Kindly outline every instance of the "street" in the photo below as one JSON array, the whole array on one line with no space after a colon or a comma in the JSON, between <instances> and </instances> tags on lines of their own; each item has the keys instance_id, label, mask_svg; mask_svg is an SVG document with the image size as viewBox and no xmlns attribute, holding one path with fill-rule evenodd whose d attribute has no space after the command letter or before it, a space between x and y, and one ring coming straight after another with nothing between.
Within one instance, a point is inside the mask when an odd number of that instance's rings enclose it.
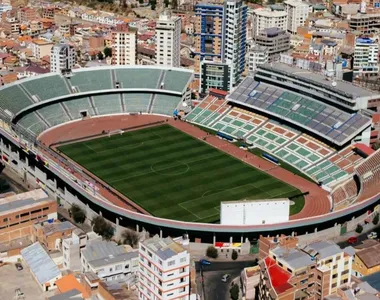
<instances>
[{"instance_id":1,"label":"street","mask_svg":"<svg viewBox=\"0 0 380 300\"><path fill-rule=\"evenodd\" d=\"M204 300L225 300L230 299L229 292L231 285L232 280L240 276L241 272L246 267L255 265L255 260L250 261L223 262L213 262L209 265L203 266L204 292ZM231 276L227 282L222 282L221 279L224 274L230 274ZM200 264L196 263L197 276L200 277ZM239 278L234 282L238 282L241 280ZM197 282L201 282L198 279Z\"/></svg>"},{"instance_id":2,"label":"street","mask_svg":"<svg viewBox=\"0 0 380 300\"><path fill-rule=\"evenodd\" d=\"M346 241L348 240L342 242L336 243L342 248L346 248L344 247L352 246L354 247L361 244L364 240L368 239L367 235L372 231L377 232L378 238L380 237L380 227L376 227L368 232L363 233L359 235L355 235L353 232L351 236L356 236L357 238L357 242L354 244L350 244Z\"/></svg>"}]
</instances>

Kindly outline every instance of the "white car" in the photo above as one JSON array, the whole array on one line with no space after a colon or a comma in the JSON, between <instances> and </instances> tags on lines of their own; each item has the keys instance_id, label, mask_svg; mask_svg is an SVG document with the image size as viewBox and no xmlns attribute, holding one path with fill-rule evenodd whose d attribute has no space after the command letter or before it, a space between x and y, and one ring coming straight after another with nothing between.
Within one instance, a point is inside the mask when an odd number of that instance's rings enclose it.
<instances>
[{"instance_id":1,"label":"white car","mask_svg":"<svg viewBox=\"0 0 380 300\"><path fill-rule=\"evenodd\" d=\"M376 239L377 237L377 233L375 232L371 232L371 233L367 235L368 239Z\"/></svg>"},{"instance_id":2,"label":"white car","mask_svg":"<svg viewBox=\"0 0 380 300\"><path fill-rule=\"evenodd\" d=\"M223 282L227 282L230 277L230 275L228 274L224 274L222 277L221 281Z\"/></svg>"}]
</instances>

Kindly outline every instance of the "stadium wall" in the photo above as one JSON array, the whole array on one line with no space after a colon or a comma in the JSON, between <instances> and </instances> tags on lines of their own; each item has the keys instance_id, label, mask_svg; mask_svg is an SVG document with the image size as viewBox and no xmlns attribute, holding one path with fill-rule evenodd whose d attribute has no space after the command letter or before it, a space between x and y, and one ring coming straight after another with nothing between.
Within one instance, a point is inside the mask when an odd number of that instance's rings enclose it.
<instances>
[{"instance_id":1,"label":"stadium wall","mask_svg":"<svg viewBox=\"0 0 380 300\"><path fill-rule=\"evenodd\" d=\"M216 240L230 242L230 241L239 242L248 238L249 240L257 238L261 235L275 235L279 234L294 235L302 235L306 233L313 233L352 221L352 217L358 217L373 209L379 203L380 197L374 197L355 206L336 212L321 216L311 217L306 219L296 220L269 225L244 225L240 226L216 224L192 223L163 219L126 210L94 196L92 192L63 168L53 161L45 162L38 159L38 154L32 149L27 151L20 145L20 140L5 130L0 129L0 147L4 164L13 170L26 182L35 187L41 187L52 197L66 206L70 206L74 203L80 204L87 209L87 215L90 219L99 214L103 215L106 219L113 223L115 227L135 227L138 231L145 230L152 234L158 234L162 236L180 236L187 233L192 241L196 238L200 238L202 242L212 243Z\"/></svg>"}]
</instances>

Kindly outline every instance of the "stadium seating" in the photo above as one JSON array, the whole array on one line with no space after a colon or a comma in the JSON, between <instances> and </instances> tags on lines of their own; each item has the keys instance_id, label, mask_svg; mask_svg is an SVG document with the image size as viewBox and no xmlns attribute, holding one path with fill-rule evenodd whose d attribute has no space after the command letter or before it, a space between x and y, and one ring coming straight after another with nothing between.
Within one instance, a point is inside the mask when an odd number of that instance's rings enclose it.
<instances>
[{"instance_id":1,"label":"stadium seating","mask_svg":"<svg viewBox=\"0 0 380 300\"><path fill-rule=\"evenodd\" d=\"M127 89L129 88L154 89L158 87L160 83L158 82L162 71L158 69L141 69L137 73L135 69L115 69L116 80L121 83L121 88Z\"/></svg>"},{"instance_id":2,"label":"stadium seating","mask_svg":"<svg viewBox=\"0 0 380 300\"><path fill-rule=\"evenodd\" d=\"M192 73L188 72L183 72L172 70L168 70L166 73L164 80L164 89L172 91L183 92L184 88L190 79Z\"/></svg>"},{"instance_id":3,"label":"stadium seating","mask_svg":"<svg viewBox=\"0 0 380 300\"><path fill-rule=\"evenodd\" d=\"M177 96L166 95L160 94L156 94L155 99L153 104L152 113L156 114L173 115L174 110L176 109L178 105L181 100L181 97Z\"/></svg>"},{"instance_id":4,"label":"stadium seating","mask_svg":"<svg viewBox=\"0 0 380 300\"><path fill-rule=\"evenodd\" d=\"M0 103L1 108L6 109L12 113L15 114L21 110L32 104L33 104L32 100L28 98L28 96L24 93L20 87L16 85L13 85L8 87L1 90Z\"/></svg>"},{"instance_id":5,"label":"stadium seating","mask_svg":"<svg viewBox=\"0 0 380 300\"><path fill-rule=\"evenodd\" d=\"M71 100L66 101L63 103L67 108L71 115L73 119L77 119L82 117L81 116L80 112L86 110L91 115L95 115L95 113L92 108L90 104L89 99L88 97L84 97L82 98L78 98Z\"/></svg>"},{"instance_id":6,"label":"stadium seating","mask_svg":"<svg viewBox=\"0 0 380 300\"><path fill-rule=\"evenodd\" d=\"M93 96L93 101L96 109L99 115L111 114L118 113L122 113L120 94L106 94L108 95L103 95Z\"/></svg>"},{"instance_id":7,"label":"stadium seating","mask_svg":"<svg viewBox=\"0 0 380 300\"><path fill-rule=\"evenodd\" d=\"M36 135L38 135L42 132L47 129L47 127L45 123L39 118L35 112L33 112L21 118L21 120L17 123L20 125L24 128L28 130L32 133Z\"/></svg>"},{"instance_id":8,"label":"stadium seating","mask_svg":"<svg viewBox=\"0 0 380 300\"><path fill-rule=\"evenodd\" d=\"M54 126L65 122L70 121L70 119L62 107L60 103L54 103L56 104L49 105L41 108L36 111L52 126Z\"/></svg>"},{"instance_id":9,"label":"stadium seating","mask_svg":"<svg viewBox=\"0 0 380 300\"><path fill-rule=\"evenodd\" d=\"M373 154L369 157L356 168L356 172L359 176L361 180L361 189L358 201L364 200L372 196L380 193L379 187L380 183L380 152L379 150Z\"/></svg>"},{"instance_id":10,"label":"stadium seating","mask_svg":"<svg viewBox=\"0 0 380 300\"><path fill-rule=\"evenodd\" d=\"M76 88L80 92L96 91L97 90L114 89L113 85L111 81L111 73L109 69L104 70L88 71L83 71L75 73L69 80L72 86Z\"/></svg>"},{"instance_id":11,"label":"stadium seating","mask_svg":"<svg viewBox=\"0 0 380 300\"><path fill-rule=\"evenodd\" d=\"M353 200L357 197L359 190L357 185L353 177L350 178L350 179L337 187L332 191L331 195L333 202L334 206L341 205L345 202L347 203Z\"/></svg>"},{"instance_id":12,"label":"stadium seating","mask_svg":"<svg viewBox=\"0 0 380 300\"><path fill-rule=\"evenodd\" d=\"M124 104L125 106L125 111L131 113L138 113L142 112L143 113L147 113L149 104L150 103L151 95L150 93L123 93Z\"/></svg>"},{"instance_id":13,"label":"stadium seating","mask_svg":"<svg viewBox=\"0 0 380 300\"><path fill-rule=\"evenodd\" d=\"M51 76L47 76L40 79L29 80L22 83L22 84L32 96L35 95L42 101L57 97L58 97L70 94L70 92L61 76L57 75L53 75Z\"/></svg>"}]
</instances>

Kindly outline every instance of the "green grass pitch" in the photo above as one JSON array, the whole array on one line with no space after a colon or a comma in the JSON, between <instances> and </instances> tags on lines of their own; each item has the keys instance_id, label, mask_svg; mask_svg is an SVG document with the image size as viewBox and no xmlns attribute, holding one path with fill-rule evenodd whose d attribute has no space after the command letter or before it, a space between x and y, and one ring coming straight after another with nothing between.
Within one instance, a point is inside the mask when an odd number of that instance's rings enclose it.
<instances>
[{"instance_id":1,"label":"green grass pitch","mask_svg":"<svg viewBox=\"0 0 380 300\"><path fill-rule=\"evenodd\" d=\"M85 168L149 212L154 216L178 220L200 222L218 222L220 218L220 201L251 199L282 198L300 194L299 190L237 159L168 125L160 125L109 137L105 137L60 146L59 150ZM303 207L305 198L301 197L291 207L291 214L298 213Z\"/></svg>"}]
</instances>

